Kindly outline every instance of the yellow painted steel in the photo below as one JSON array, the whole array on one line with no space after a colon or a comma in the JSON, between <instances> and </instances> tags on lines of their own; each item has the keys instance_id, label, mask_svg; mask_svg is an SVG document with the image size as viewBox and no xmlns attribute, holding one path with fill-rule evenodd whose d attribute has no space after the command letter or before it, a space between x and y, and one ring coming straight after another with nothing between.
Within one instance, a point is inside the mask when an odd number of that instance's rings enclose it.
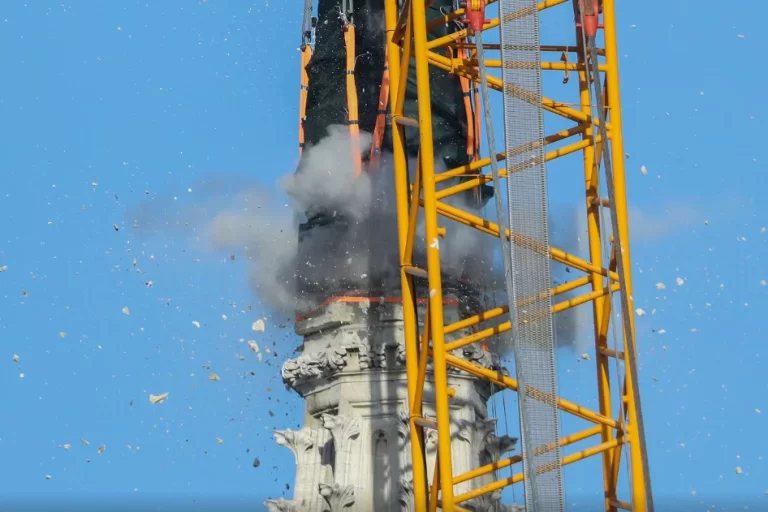
<instances>
[{"instance_id":1,"label":"yellow painted steel","mask_svg":"<svg viewBox=\"0 0 768 512\"><path fill-rule=\"evenodd\" d=\"M547 162L570 156L573 170L583 175L584 213L587 219L589 260L550 246L549 258L579 273L568 283L550 289L553 296L585 287L579 295L553 304L553 314L581 305L593 308L597 410L558 397L552 397L532 388L518 390L517 380L453 355L450 351L489 339L511 328L509 321L491 327L483 324L506 314L509 306L502 306L444 325L440 241L445 232L438 220L447 218L493 237L500 236L498 224L444 201L452 195L473 190L492 180L488 174L477 174L492 161L490 155L437 174L434 165L429 67L434 66L477 83L479 79L475 58L450 58L437 52L449 47L448 55L465 55L455 50L473 47L466 39L472 35L465 30L427 41L427 30L463 17L463 12L446 14L427 24L424 0L385 0L393 149L403 301L415 510L464 510L459 503L523 481L522 472L456 495L453 486L521 462L520 454L461 474L453 474L450 401L456 391L449 387L447 367L456 368L503 388L555 402L560 410L591 423L590 427L560 438L565 466L599 454L603 461L593 483L604 492L604 511L629 507L636 512L648 512L640 446L644 441L637 432L637 410L626 364L621 376L611 375L609 363L632 356L625 338L622 351L610 348L607 341L611 326L621 331L622 323L612 311L609 295L623 288L631 298L629 231L626 197L614 0L602 0L604 48L598 48L600 79L606 81L605 116L614 169L614 201L623 249L623 282L618 276L615 252L604 262L601 239L614 239L609 226L600 225L599 211L606 205L597 188L603 142L598 135L598 121L585 71L586 55L579 32L573 43L541 45L541 51L567 53L560 63L544 62L541 70L574 71L575 100L568 102L543 97L540 108L573 124L544 138ZM433 482L427 479L424 429L436 429L438 435ZM489 75L489 88L528 101L538 101L529 92ZM416 79L418 114L416 119L403 117L406 84ZM405 130L419 130L417 167L409 174ZM429 282L429 299L425 315L417 316L414 278ZM434 381L436 418L425 418L422 403L426 381ZM427 249L426 268L415 268L412 255L416 237L424 237L421 241ZM569 9L573 13L574 0L540 0L538 9ZM502 234L515 243L537 248L531 240L508 230ZM630 467L619 483L622 451L628 446ZM596 436L600 437L598 444L568 452L572 445ZM437 184L460 177L467 181L437 191ZM501 162L507 157L501 148L490 148L492 157ZM485 31L497 28L501 21L493 18L485 24ZM621 396L622 410L614 411L611 403ZM499 51L499 44L486 44L484 52ZM424 232L417 230L420 210L423 215ZM526 151L542 142L511 150L515 152ZM554 445L536 447L536 452L551 450ZM501 65L499 60L486 59L491 66ZM415 77L407 75L415 60ZM518 169L503 169L502 178ZM428 375L428 359L432 359L432 375ZM446 334L459 335L446 343ZM521 305L534 298L519 299ZM512 13L511 19L525 13ZM580 153L582 162L574 161Z\"/></svg>"}]
</instances>

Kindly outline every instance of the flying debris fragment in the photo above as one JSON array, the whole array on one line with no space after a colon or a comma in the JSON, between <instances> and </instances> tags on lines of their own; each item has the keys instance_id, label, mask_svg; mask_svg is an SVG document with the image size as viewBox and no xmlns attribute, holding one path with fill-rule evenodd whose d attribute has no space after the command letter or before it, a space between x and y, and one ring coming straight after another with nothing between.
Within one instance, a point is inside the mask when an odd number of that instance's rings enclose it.
<instances>
[{"instance_id":1,"label":"flying debris fragment","mask_svg":"<svg viewBox=\"0 0 768 512\"><path fill-rule=\"evenodd\" d=\"M735 468L735 472L737 475L741 475L743 472L742 468L740 466L736 466Z\"/></svg>"},{"instance_id":2,"label":"flying debris fragment","mask_svg":"<svg viewBox=\"0 0 768 512\"><path fill-rule=\"evenodd\" d=\"M0 266L0 273L5 272L8 270L8 266L6 265L2 265L4 266Z\"/></svg>"},{"instance_id":3,"label":"flying debris fragment","mask_svg":"<svg viewBox=\"0 0 768 512\"><path fill-rule=\"evenodd\" d=\"M678 286L682 286L684 284L684 280L682 278L678 277L676 279L676 283Z\"/></svg>"},{"instance_id":4,"label":"flying debris fragment","mask_svg":"<svg viewBox=\"0 0 768 512\"><path fill-rule=\"evenodd\" d=\"M13 357L13 362L15 363L19 363L20 361L20 357L18 355L14 354Z\"/></svg>"},{"instance_id":5,"label":"flying debris fragment","mask_svg":"<svg viewBox=\"0 0 768 512\"><path fill-rule=\"evenodd\" d=\"M249 340L248 342L248 346L256 353L259 353L260 349L258 344L253 340Z\"/></svg>"},{"instance_id":6,"label":"flying debris fragment","mask_svg":"<svg viewBox=\"0 0 768 512\"><path fill-rule=\"evenodd\" d=\"M665 284L661 282L657 282L655 286L657 290L662 290L666 288Z\"/></svg>"},{"instance_id":7,"label":"flying debris fragment","mask_svg":"<svg viewBox=\"0 0 768 512\"><path fill-rule=\"evenodd\" d=\"M636 310L636 314L640 317L645 316L646 313L644 309L640 308L637 308Z\"/></svg>"},{"instance_id":8,"label":"flying debris fragment","mask_svg":"<svg viewBox=\"0 0 768 512\"><path fill-rule=\"evenodd\" d=\"M218 437L217 436L216 440L218 444L223 444L224 440Z\"/></svg>"},{"instance_id":9,"label":"flying debris fragment","mask_svg":"<svg viewBox=\"0 0 768 512\"><path fill-rule=\"evenodd\" d=\"M640 171L642 175L647 175L648 171L645 165L642 165L640 169Z\"/></svg>"},{"instance_id":10,"label":"flying debris fragment","mask_svg":"<svg viewBox=\"0 0 768 512\"><path fill-rule=\"evenodd\" d=\"M265 330L265 322L261 319L259 319L252 323L252 330L256 332L264 332Z\"/></svg>"},{"instance_id":11,"label":"flying debris fragment","mask_svg":"<svg viewBox=\"0 0 768 512\"><path fill-rule=\"evenodd\" d=\"M149 401L151 404L155 404L162 403L168 398L169 394L167 392L160 395L156 395L150 394L149 397Z\"/></svg>"},{"instance_id":12,"label":"flying debris fragment","mask_svg":"<svg viewBox=\"0 0 768 512\"><path fill-rule=\"evenodd\" d=\"M208 378L212 381L219 381L220 379L220 378L216 373L210 372Z\"/></svg>"},{"instance_id":13,"label":"flying debris fragment","mask_svg":"<svg viewBox=\"0 0 768 512\"><path fill-rule=\"evenodd\" d=\"M122 313L128 316L130 316L130 309L126 306L122 308Z\"/></svg>"},{"instance_id":14,"label":"flying debris fragment","mask_svg":"<svg viewBox=\"0 0 768 512\"><path fill-rule=\"evenodd\" d=\"M200 322L195 320L196 321L192 321L192 325L196 327L196 328L200 328Z\"/></svg>"}]
</instances>

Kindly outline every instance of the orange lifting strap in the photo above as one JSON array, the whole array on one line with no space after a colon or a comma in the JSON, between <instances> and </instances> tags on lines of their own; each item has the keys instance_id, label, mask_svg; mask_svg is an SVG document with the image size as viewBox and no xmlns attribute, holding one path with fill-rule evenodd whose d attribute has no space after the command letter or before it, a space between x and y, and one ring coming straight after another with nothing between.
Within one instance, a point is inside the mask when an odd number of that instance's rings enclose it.
<instances>
[{"instance_id":1,"label":"orange lifting strap","mask_svg":"<svg viewBox=\"0 0 768 512\"><path fill-rule=\"evenodd\" d=\"M299 123L299 155L302 156L305 140L304 128L303 124L306 116L306 108L309 83L309 76L306 69L312 56L312 49L308 44L304 44L301 50L301 77L300 100Z\"/></svg>"},{"instance_id":2,"label":"orange lifting strap","mask_svg":"<svg viewBox=\"0 0 768 512\"><path fill-rule=\"evenodd\" d=\"M389 96L389 85L388 56L388 50L385 50L384 63L384 68L378 104L377 116L373 136L373 141L370 152L368 168L368 172L375 170L378 166L383 142L386 124L386 114Z\"/></svg>"},{"instance_id":3,"label":"orange lifting strap","mask_svg":"<svg viewBox=\"0 0 768 512\"><path fill-rule=\"evenodd\" d=\"M355 165L355 176L362 175L362 161L360 147L358 107L358 101L354 71L356 58L355 55L355 29L354 24L347 24L344 28L344 36L346 48L346 90L348 113L348 121L350 129L352 155Z\"/></svg>"},{"instance_id":4,"label":"orange lifting strap","mask_svg":"<svg viewBox=\"0 0 768 512\"><path fill-rule=\"evenodd\" d=\"M478 89L476 83L463 76L459 76L460 80L467 121L467 153L470 162L478 160L480 156L480 110ZM469 49L461 49L459 51L462 58L470 60L472 56ZM460 42L466 42L465 39Z\"/></svg>"}]
</instances>

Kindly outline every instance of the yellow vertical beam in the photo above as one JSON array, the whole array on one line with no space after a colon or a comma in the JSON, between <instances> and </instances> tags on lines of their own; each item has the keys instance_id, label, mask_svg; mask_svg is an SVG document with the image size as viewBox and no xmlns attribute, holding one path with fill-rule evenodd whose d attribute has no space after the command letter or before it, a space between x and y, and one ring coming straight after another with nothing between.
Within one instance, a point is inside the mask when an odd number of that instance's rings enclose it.
<instances>
[{"instance_id":1,"label":"yellow vertical beam","mask_svg":"<svg viewBox=\"0 0 768 512\"><path fill-rule=\"evenodd\" d=\"M412 277L406 273L403 267L405 263L409 221L408 178L407 158L404 127L392 122L393 160L396 195L397 219L401 266L401 280L407 379L409 411L413 411L417 406L414 402L418 380L418 350L417 346L418 324L416 314L416 300ZM394 109L399 93L401 68L400 63L401 50L398 44L392 41L392 35L397 24L398 16L397 0L385 0L386 41L388 53L388 63L390 78L390 106ZM414 495L415 502L426 504L427 483L424 454L424 441L422 429L411 426L410 433ZM405 37L410 38L410 32Z\"/></svg>"},{"instance_id":2,"label":"yellow vertical beam","mask_svg":"<svg viewBox=\"0 0 768 512\"><path fill-rule=\"evenodd\" d=\"M583 136L583 140L589 140L591 144L583 149L583 159L585 186L586 214L590 260L593 265L602 267L601 227L599 222L600 204L595 201L599 196L597 176L598 172L595 147L593 140L594 130L591 124L587 124ZM605 332L602 323L609 321L609 316L604 314L604 307L610 307L610 302L603 296L595 299L592 305L593 311L594 335L597 378L599 413L607 417L612 417L611 390L609 359L600 349L607 348ZM602 453L603 481L605 496L605 511L616 512L616 508L611 503L609 497L615 495L615 485L612 476L613 451L621 448L615 448ZM588 115L593 115L590 88L585 69L579 66L579 87L581 110ZM586 64L586 53L580 31L576 30L579 64ZM603 277L596 273L590 273L590 280L593 291L601 290L603 286ZM601 443L610 442L613 438L613 430L603 424L601 431Z\"/></svg>"},{"instance_id":3,"label":"yellow vertical beam","mask_svg":"<svg viewBox=\"0 0 768 512\"><path fill-rule=\"evenodd\" d=\"M625 333L624 350L628 357L635 357L627 340L630 336L634 340L634 323L632 293L631 264L629 245L629 227L626 194L626 183L622 126L622 115L620 105L619 70L615 12L615 0L603 0L603 15L605 46L608 103L610 107L611 125L611 147L613 170L615 211L621 245L621 252L624 282L622 282L628 301L628 310L623 312L629 319L630 332ZM645 484L645 468L640 444L644 442L636 427L638 423L637 405L634 399L632 365L627 364L625 368L627 393L627 412L630 425L628 436L630 444L631 479L633 509L637 512L645 512L647 508L647 500Z\"/></svg>"},{"instance_id":4,"label":"yellow vertical beam","mask_svg":"<svg viewBox=\"0 0 768 512\"><path fill-rule=\"evenodd\" d=\"M444 324L436 191L434 163L431 104L425 2L413 1L411 7L417 87L420 156L419 160L424 193L424 212L429 290L429 320L432 333L433 365L435 388L435 404L437 420L439 469L442 510L454 511L453 480L450 424L450 414L447 389L448 385L443 330ZM417 502L415 510L424 510Z\"/></svg>"}]
</instances>

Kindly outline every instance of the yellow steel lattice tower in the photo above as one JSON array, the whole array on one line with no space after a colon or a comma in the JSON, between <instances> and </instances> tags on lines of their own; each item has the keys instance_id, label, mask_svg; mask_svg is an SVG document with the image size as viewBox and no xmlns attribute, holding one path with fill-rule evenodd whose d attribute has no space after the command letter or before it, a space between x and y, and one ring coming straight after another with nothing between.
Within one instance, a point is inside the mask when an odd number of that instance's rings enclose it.
<instances>
[{"instance_id":1,"label":"yellow steel lattice tower","mask_svg":"<svg viewBox=\"0 0 768 512\"><path fill-rule=\"evenodd\" d=\"M440 245L427 243L426 269L413 266L413 250L416 236L430 242L444 234L440 219L450 219L498 238L498 224L446 203L447 197L493 181L487 170L491 158L480 158L467 165L436 174L434 161L429 74L432 65L474 82L479 82L477 59L462 50L471 48L467 41L472 35L469 28L429 41L425 0L385 0L394 164L398 218L415 501L415 510L463 510L461 503L524 480L521 468L510 477L457 495L453 485L506 467L519 466L522 458L516 455L462 474L454 474L451 462L451 390L448 386L447 367L454 367L491 382L496 386L517 391L517 380L451 355L451 351L511 329L509 321L492 328L482 324L507 313L507 307L498 307L448 326L444 324ZM569 82L579 100L570 103L548 98L546 87L540 105L545 112L568 121L571 127L544 136L546 161L570 157L570 172L580 172L589 239L588 260L554 247L549 250L550 259L582 274L568 283L552 288L553 314L589 302L593 307L597 410L557 397L557 408L591 423L593 427L573 433L565 432L560 439L563 466L595 456L602 458L602 476L595 475L595 482L603 482L605 510L652 511L644 457L634 371L634 326L631 314L632 285L631 280L615 16L615 0L602 0L593 4L601 13L603 47L598 49L600 95L593 94L587 68L589 56L579 24L553 45L542 45L541 72L560 71L578 78ZM599 193L603 133L611 140L612 188L603 198ZM421 408L428 358L433 362L436 419L425 418ZM438 445L433 482L426 481L424 430L437 430ZM419 164L410 183L404 130L420 130ZM428 280L430 295L426 318L417 319L414 280ZM418 119L403 116L406 81L416 79L418 95ZM543 0L538 5L538 10L565 9L578 13L583 0ZM514 87L506 87L500 78L488 75L489 88L507 94L520 94ZM489 52L499 51L499 45L485 44L486 67L499 68L502 62ZM613 308L612 293L624 293L623 321ZM609 329L618 329L623 351L609 348ZM630 454L624 488L619 488L623 452ZM437 184L459 176L471 178L457 185L438 190ZM446 335L470 328L473 333L448 343ZM463 8L436 21L444 23L466 16ZM570 445L590 439L594 441L588 449L569 451ZM484 31L498 29L501 19L485 20ZM420 233L417 226L418 210L422 209L426 232ZM611 369L618 367L616 359L626 362L619 380ZM611 257L605 260L602 242L610 239ZM579 290L579 296L558 302L558 296ZM601 221L601 209L609 210L614 222ZM504 162L505 153L491 148L498 161ZM410 62L415 61L415 76L408 77ZM505 232L513 243L520 243L514 233ZM483 0L470 0L470 9ZM603 104L598 106L595 97L602 96ZM620 242L622 257L615 257Z\"/></svg>"}]
</instances>

